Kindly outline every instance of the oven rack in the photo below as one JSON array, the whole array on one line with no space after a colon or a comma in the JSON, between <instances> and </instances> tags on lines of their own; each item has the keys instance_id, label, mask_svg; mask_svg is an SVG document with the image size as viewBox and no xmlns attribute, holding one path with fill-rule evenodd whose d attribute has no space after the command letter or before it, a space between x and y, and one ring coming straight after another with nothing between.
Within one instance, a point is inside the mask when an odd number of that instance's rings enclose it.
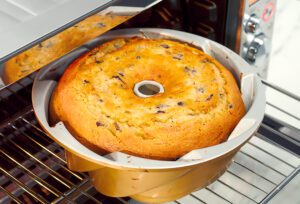
<instances>
[{"instance_id":1,"label":"oven rack","mask_svg":"<svg viewBox=\"0 0 300 204\"><path fill-rule=\"evenodd\" d=\"M48 137L38 124L33 112L31 102L31 90L34 74L0 90L0 203L113 203L126 203L137 204L138 202L128 198L111 198L98 193L91 185L88 175L84 173L71 172L66 166L64 151L61 147ZM280 200L291 184L299 185L300 177L299 139L293 137L280 130L282 126L299 136L299 129L292 127L266 115L258 132L237 154L226 172L216 181L203 189L196 191L191 194L171 203L193 204L210 203L265 203ZM268 86L290 96L294 99L299 101L298 97L283 90L268 82L263 81ZM291 197L284 197L285 200L296 201Z\"/></svg>"}]
</instances>

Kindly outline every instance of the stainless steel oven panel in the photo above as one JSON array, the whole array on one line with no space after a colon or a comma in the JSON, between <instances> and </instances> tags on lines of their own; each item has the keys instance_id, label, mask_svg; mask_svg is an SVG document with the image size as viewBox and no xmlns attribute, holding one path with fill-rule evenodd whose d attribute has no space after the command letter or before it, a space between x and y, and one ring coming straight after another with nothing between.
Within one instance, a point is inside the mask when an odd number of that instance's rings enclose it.
<instances>
[{"instance_id":1,"label":"stainless steel oven panel","mask_svg":"<svg viewBox=\"0 0 300 204\"><path fill-rule=\"evenodd\" d=\"M243 18L242 26L240 48L240 54L254 69L261 77L266 78L269 61L270 54L271 50L271 42L273 31L274 20L276 7L276 0L256 0L252 1L246 0L245 3L244 20Z\"/></svg>"}]
</instances>

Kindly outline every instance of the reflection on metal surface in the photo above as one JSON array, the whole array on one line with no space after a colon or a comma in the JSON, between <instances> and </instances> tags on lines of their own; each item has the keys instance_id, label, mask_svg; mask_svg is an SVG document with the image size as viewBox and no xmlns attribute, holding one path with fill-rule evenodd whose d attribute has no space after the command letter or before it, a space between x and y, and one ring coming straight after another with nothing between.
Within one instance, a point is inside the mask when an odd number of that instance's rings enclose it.
<instances>
[{"instance_id":1,"label":"reflection on metal surface","mask_svg":"<svg viewBox=\"0 0 300 204\"><path fill-rule=\"evenodd\" d=\"M42 41L81 21L82 20L87 17L97 13L110 6L117 1L109 0L88 0L90 1L72 0L51 1L47 0L28 0L24 1L20 0L8 0L6 1L0 1L0 43L2 46L0 50L0 59L1 63L15 55L20 53Z\"/></svg>"},{"instance_id":2,"label":"reflection on metal surface","mask_svg":"<svg viewBox=\"0 0 300 204\"><path fill-rule=\"evenodd\" d=\"M10 84L55 60L64 55L75 48L103 33L122 23L127 20L133 16L123 15L118 15L111 13L101 14L97 14L87 18L79 23L52 37L46 40L18 55L12 58L5 63L3 67L3 73L2 77L4 84Z\"/></svg>"},{"instance_id":3,"label":"reflection on metal surface","mask_svg":"<svg viewBox=\"0 0 300 204\"><path fill-rule=\"evenodd\" d=\"M29 0L25 1L15 0L0 2L0 44L3 46L0 50L0 87L10 84L40 68L52 62L70 51L103 33L128 20L128 19L160 2L162 0L91 0L83 2L79 0L50 1L44 0Z\"/></svg>"}]
</instances>

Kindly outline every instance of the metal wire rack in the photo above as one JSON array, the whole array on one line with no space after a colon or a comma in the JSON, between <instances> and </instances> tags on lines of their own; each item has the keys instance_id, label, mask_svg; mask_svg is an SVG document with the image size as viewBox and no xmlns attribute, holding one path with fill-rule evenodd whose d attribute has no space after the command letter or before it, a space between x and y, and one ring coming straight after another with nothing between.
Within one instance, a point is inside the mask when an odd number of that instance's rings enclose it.
<instances>
[{"instance_id":1,"label":"metal wire rack","mask_svg":"<svg viewBox=\"0 0 300 204\"><path fill-rule=\"evenodd\" d=\"M38 124L31 106L31 88L34 74L0 91L0 203L113 203L139 203L129 198L111 198L98 193L91 185L88 174L73 172L67 168L63 149L46 135ZM289 139L289 135L280 131L278 124L283 124L278 121L266 116L258 132L237 154L226 172L216 181L204 189L198 190L187 196L171 203L185 203L189 204L200 203L265 203L269 201L297 175L300 171L299 146L297 142ZM290 126L284 126L295 133L299 135L299 130ZM299 101L295 95L287 94ZM282 92L287 93L283 90L276 89ZM274 141L280 144L275 145Z\"/></svg>"}]
</instances>

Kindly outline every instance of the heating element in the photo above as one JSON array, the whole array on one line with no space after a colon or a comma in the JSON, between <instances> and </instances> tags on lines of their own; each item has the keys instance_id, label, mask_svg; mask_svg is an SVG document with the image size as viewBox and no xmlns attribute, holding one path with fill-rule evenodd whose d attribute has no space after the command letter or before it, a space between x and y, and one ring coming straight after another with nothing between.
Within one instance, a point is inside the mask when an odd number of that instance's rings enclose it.
<instances>
[{"instance_id":1,"label":"heating element","mask_svg":"<svg viewBox=\"0 0 300 204\"><path fill-rule=\"evenodd\" d=\"M98 193L91 185L88 175L84 173L71 172L66 166L64 151L61 147L48 137L38 124L31 106L31 88L34 74L1 90L0 97L0 203L110 203L139 203L129 198L111 198ZM237 154L226 172L216 181L203 189L196 191L191 194L171 203L182 203L186 204L201 203L280 203L283 199L296 202L296 189L300 187L300 177L299 138L294 138L295 134L299 136L299 130L273 119L266 115L264 121L257 133ZM297 97L278 89L280 91L299 101ZM272 88L278 88L268 84ZM283 133L281 127L285 127Z\"/></svg>"}]
</instances>

